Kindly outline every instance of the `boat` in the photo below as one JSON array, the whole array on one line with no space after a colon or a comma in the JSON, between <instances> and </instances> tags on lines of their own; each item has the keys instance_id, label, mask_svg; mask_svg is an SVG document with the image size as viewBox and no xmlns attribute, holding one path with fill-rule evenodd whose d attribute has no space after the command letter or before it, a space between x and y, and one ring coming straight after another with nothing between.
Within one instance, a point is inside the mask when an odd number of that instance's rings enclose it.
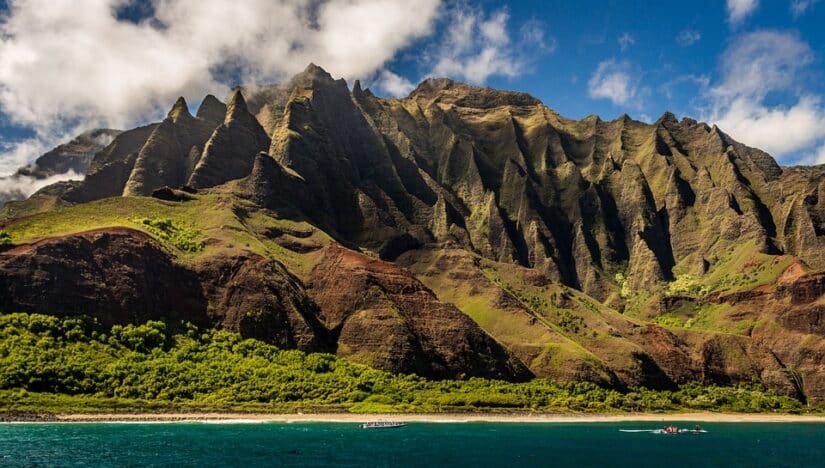
<instances>
[{"instance_id":1,"label":"boat","mask_svg":"<svg viewBox=\"0 0 825 468\"><path fill-rule=\"evenodd\" d=\"M363 423L359 426L363 429L383 429L398 428L406 426L406 423L395 421L373 421L369 422Z\"/></svg>"},{"instance_id":2,"label":"boat","mask_svg":"<svg viewBox=\"0 0 825 468\"><path fill-rule=\"evenodd\" d=\"M621 429L618 431L622 432L637 433L646 432L656 434L684 434L688 433L693 434L705 433L708 432L697 425L692 429L682 428L672 425L668 425L658 429Z\"/></svg>"}]
</instances>

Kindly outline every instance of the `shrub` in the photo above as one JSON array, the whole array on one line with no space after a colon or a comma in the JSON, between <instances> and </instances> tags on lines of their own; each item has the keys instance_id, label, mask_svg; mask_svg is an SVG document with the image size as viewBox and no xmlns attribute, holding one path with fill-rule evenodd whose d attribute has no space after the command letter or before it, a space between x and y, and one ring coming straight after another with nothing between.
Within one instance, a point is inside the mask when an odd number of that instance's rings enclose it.
<instances>
[{"instance_id":1,"label":"shrub","mask_svg":"<svg viewBox=\"0 0 825 468\"><path fill-rule=\"evenodd\" d=\"M657 410L800 411L803 405L797 400L776 394L755 384L721 387L688 383L673 391L656 391L635 387L624 393L585 382L556 383L542 378L520 384L479 378L460 381L430 381L414 375L396 375L355 364L328 354L307 354L294 350L284 350L225 331L197 330L190 323L171 326L155 320L138 325L124 325L105 330L95 321L87 318L61 318L32 314L0 314L0 407L58 411L123 408L132 411L165 409L219 409L246 408L251 410L314 407L323 408L347 408L353 411L437 411L495 409L562 411L652 411Z\"/></svg>"},{"instance_id":2,"label":"shrub","mask_svg":"<svg viewBox=\"0 0 825 468\"><path fill-rule=\"evenodd\" d=\"M177 225L171 220L167 218L159 219L142 218L135 221L142 226L162 241L170 243L181 251L193 253L203 250L204 246L204 242L200 239L200 232L196 230Z\"/></svg>"},{"instance_id":3,"label":"shrub","mask_svg":"<svg viewBox=\"0 0 825 468\"><path fill-rule=\"evenodd\" d=\"M706 295L710 290L710 288L701 284L695 276L687 274L683 275L680 275L672 282L668 284L667 295L672 296L681 296L700 297Z\"/></svg>"}]
</instances>

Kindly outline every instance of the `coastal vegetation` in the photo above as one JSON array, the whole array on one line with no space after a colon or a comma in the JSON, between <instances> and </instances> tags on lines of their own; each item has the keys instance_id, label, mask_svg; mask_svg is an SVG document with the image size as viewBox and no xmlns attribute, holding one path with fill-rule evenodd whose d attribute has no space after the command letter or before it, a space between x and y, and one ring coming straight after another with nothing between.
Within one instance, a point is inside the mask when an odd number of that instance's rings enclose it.
<instances>
[{"instance_id":1,"label":"coastal vegetation","mask_svg":"<svg viewBox=\"0 0 825 468\"><path fill-rule=\"evenodd\" d=\"M686 384L674 390L657 391L635 387L620 391L582 382L559 383L541 378L519 384L478 378L436 381L412 375L397 375L352 363L329 354L285 350L226 331L201 329L187 323L148 322L138 325L116 325L108 328L87 317L59 318L45 315L16 313L0 315L0 411L65 412L255 411L260 412L299 411L400 412L495 411L594 412L687 411L790 412L813 411L795 399L773 393L756 384L727 387Z\"/></svg>"}]
</instances>

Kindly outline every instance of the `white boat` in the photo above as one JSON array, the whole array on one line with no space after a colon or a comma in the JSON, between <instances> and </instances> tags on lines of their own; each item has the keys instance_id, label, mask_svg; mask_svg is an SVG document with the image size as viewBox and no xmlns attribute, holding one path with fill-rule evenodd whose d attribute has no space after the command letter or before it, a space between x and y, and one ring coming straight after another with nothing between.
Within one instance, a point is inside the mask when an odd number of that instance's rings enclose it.
<instances>
[{"instance_id":1,"label":"white boat","mask_svg":"<svg viewBox=\"0 0 825 468\"><path fill-rule=\"evenodd\" d=\"M406 426L406 423L393 421L375 421L363 423L359 426L363 429L381 429L398 428Z\"/></svg>"}]
</instances>

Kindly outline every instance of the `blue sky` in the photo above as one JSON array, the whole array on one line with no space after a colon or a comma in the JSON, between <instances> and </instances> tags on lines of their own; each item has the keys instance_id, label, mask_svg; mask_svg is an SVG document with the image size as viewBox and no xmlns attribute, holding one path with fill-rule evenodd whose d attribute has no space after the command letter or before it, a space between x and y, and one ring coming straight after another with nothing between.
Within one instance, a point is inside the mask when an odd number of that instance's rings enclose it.
<instances>
[{"instance_id":1,"label":"blue sky","mask_svg":"<svg viewBox=\"0 0 825 468\"><path fill-rule=\"evenodd\" d=\"M86 128L98 126L129 127L160 118L178 95L185 95L193 109L207 92L222 96L232 84L282 81L312 61L349 80L360 79L380 95L403 95L424 77L439 76L530 93L566 117L580 118L593 113L610 120L624 113L649 122L667 111L716 123L740 141L766 149L784 164L825 162L825 12L825 0L727 0L683 1L437 0L324 0L316 3L299 0L173 0L0 0L0 175Z\"/></svg>"},{"instance_id":2,"label":"blue sky","mask_svg":"<svg viewBox=\"0 0 825 468\"><path fill-rule=\"evenodd\" d=\"M766 148L785 164L824 162L825 113L821 102L811 108L799 104L825 97L825 27L825 2L774 1L668 1L656 2L629 0L535 1L506 2L489 0L474 4L489 16L500 10L507 13L512 46L525 48L527 54L516 74L494 73L482 82L492 87L526 91L567 117L581 118L593 113L607 119L626 113L639 120L653 121L666 111L716 122L745 142ZM739 79L732 69L741 70L744 64L732 65L738 56L753 60L753 75L785 74L788 82L764 84L767 89L743 89L741 98L719 96L718 87L731 88ZM417 43L390 64L390 69L414 82L432 69L415 54L423 45ZM531 23L541 25L548 48L531 51L529 44L518 44L519 27ZM729 102L738 99L747 101L749 112L737 112ZM786 127L795 127L812 136L787 136ZM614 86L598 86L611 76L623 78L613 81ZM753 43L761 43L759 50L738 52ZM759 70L760 63L771 69ZM789 63L781 63L783 54ZM796 53L787 54L788 47Z\"/></svg>"}]
</instances>

